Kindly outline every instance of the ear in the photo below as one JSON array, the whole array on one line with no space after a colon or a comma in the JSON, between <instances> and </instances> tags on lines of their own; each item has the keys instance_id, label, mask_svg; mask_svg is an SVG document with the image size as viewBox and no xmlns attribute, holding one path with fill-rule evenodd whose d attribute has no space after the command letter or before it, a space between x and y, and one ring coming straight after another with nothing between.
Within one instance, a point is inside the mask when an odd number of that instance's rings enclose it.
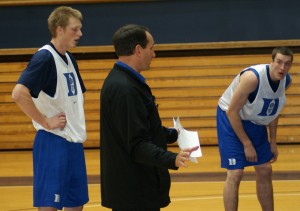
<instances>
[{"instance_id":1,"label":"ear","mask_svg":"<svg viewBox=\"0 0 300 211\"><path fill-rule=\"evenodd\" d=\"M63 31L63 28L60 26L59 25L56 29L56 33L57 35L61 35Z\"/></svg>"},{"instance_id":2,"label":"ear","mask_svg":"<svg viewBox=\"0 0 300 211\"><path fill-rule=\"evenodd\" d=\"M140 55L142 51L142 49L141 45L136 45L134 52L136 55Z\"/></svg>"}]
</instances>

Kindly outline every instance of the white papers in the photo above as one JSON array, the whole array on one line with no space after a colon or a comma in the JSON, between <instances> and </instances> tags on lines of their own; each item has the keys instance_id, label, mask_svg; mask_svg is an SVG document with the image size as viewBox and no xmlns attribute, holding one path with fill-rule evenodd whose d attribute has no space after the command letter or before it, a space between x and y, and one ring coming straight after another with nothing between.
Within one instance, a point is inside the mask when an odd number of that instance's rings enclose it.
<instances>
[{"instance_id":1,"label":"white papers","mask_svg":"<svg viewBox=\"0 0 300 211\"><path fill-rule=\"evenodd\" d=\"M180 122L179 117L177 117L176 121L173 117L174 128L179 130L179 133L177 142L180 149L191 148L197 146L199 146L199 148L195 151L191 153L189 160L195 163L198 163L197 158L198 157L202 157L202 153L201 151L199 138L198 133L197 131L189 131L183 128Z\"/></svg>"}]
</instances>

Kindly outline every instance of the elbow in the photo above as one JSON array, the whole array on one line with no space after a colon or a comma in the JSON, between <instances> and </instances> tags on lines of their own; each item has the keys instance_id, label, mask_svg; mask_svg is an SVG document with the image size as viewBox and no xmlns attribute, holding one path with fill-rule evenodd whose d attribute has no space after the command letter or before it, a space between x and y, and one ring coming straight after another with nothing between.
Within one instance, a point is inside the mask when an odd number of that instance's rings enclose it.
<instances>
[{"instance_id":1,"label":"elbow","mask_svg":"<svg viewBox=\"0 0 300 211\"><path fill-rule=\"evenodd\" d=\"M12 97L13 102L17 103L21 101L22 100L22 96L23 98L26 94L26 92L29 92L27 88L24 88L26 87L20 84L17 84L13 90L12 93L11 97Z\"/></svg>"},{"instance_id":2,"label":"elbow","mask_svg":"<svg viewBox=\"0 0 300 211\"><path fill-rule=\"evenodd\" d=\"M232 114L232 112L229 108L226 112L227 117L231 116Z\"/></svg>"},{"instance_id":3,"label":"elbow","mask_svg":"<svg viewBox=\"0 0 300 211\"><path fill-rule=\"evenodd\" d=\"M229 108L226 112L227 117L231 122L231 120L237 118L235 117L239 116L238 112L234 110L230 109Z\"/></svg>"},{"instance_id":4,"label":"elbow","mask_svg":"<svg viewBox=\"0 0 300 211\"><path fill-rule=\"evenodd\" d=\"M17 90L16 89L15 87L12 92L12 95L11 95L13 102L17 103L20 99L21 97L21 96Z\"/></svg>"}]
</instances>

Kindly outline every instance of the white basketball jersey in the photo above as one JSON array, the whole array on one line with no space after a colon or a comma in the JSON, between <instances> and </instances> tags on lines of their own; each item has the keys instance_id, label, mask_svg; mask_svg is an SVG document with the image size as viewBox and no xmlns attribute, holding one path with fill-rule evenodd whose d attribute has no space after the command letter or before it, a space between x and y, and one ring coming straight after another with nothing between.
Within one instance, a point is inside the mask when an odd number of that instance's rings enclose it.
<instances>
[{"instance_id":1,"label":"white basketball jersey","mask_svg":"<svg viewBox=\"0 0 300 211\"><path fill-rule=\"evenodd\" d=\"M248 100L239 113L242 120L247 120L251 121L256 124L267 125L277 117L284 106L286 102L285 89L286 78L280 81L279 87L275 93L269 83L267 72L266 64L260 64L262 65L257 65L246 68L242 72L248 69L252 69L256 70L259 76L259 85L257 94L253 102L251 104ZM238 74L230 85L225 91L219 100L219 105L222 110L227 111L228 107L230 103L234 92L239 83L240 77L241 74Z\"/></svg>"},{"instance_id":2,"label":"white basketball jersey","mask_svg":"<svg viewBox=\"0 0 300 211\"><path fill-rule=\"evenodd\" d=\"M57 72L57 80L56 91L54 97L51 97L44 92L42 90L37 98L32 98L36 106L41 113L47 117L52 117L61 112L66 113L67 123L63 130L59 129L50 130L50 131L44 128L39 124L33 120L33 124L36 130L42 129L55 134L62 137L71 142L78 142L83 143L86 139L86 130L84 110L83 104L84 102L82 91L75 69L71 60L67 53L65 54L69 63L67 65L64 60L58 54L50 45L46 45L38 50L45 49L50 51L54 58L55 63Z\"/></svg>"}]
</instances>

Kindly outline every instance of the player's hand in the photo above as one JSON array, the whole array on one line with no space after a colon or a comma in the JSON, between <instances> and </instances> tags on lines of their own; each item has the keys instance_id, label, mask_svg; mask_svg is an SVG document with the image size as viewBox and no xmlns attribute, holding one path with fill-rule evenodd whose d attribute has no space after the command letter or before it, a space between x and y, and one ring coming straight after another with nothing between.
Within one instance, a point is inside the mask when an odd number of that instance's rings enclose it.
<instances>
[{"instance_id":1,"label":"player's hand","mask_svg":"<svg viewBox=\"0 0 300 211\"><path fill-rule=\"evenodd\" d=\"M255 150L252 144L250 143L251 144L244 145L244 151L246 158L247 161L252 162L257 162L257 155Z\"/></svg>"},{"instance_id":2,"label":"player's hand","mask_svg":"<svg viewBox=\"0 0 300 211\"><path fill-rule=\"evenodd\" d=\"M277 144L275 142L271 142L270 144L272 155L273 153L273 157L270 162L273 163L277 161L278 155L278 151Z\"/></svg>"},{"instance_id":3,"label":"player's hand","mask_svg":"<svg viewBox=\"0 0 300 211\"><path fill-rule=\"evenodd\" d=\"M52 130L57 128L61 128L59 129L63 130L67 123L67 121L65 113L62 112L52 117L47 119L47 127L46 129Z\"/></svg>"},{"instance_id":4,"label":"player's hand","mask_svg":"<svg viewBox=\"0 0 300 211\"><path fill-rule=\"evenodd\" d=\"M195 151L200 147L198 146L194 146L196 147L188 148L184 149L180 151L176 157L176 159L175 163L176 167L187 167L186 161L189 161L190 154L194 151Z\"/></svg>"}]
</instances>

